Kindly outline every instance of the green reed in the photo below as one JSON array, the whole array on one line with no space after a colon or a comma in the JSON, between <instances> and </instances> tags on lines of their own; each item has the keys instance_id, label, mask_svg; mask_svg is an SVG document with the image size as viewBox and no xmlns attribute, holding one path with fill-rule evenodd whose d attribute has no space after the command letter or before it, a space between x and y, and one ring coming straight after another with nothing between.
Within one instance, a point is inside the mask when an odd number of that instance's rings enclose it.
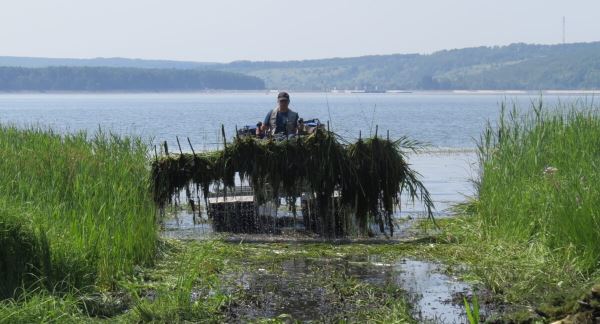
<instances>
[{"instance_id":1,"label":"green reed","mask_svg":"<svg viewBox=\"0 0 600 324\"><path fill-rule=\"evenodd\" d=\"M502 113L497 125L487 125L479 143L479 152L482 176L478 185L479 200L477 204L478 212L484 224L485 233L488 238L521 242L525 245L542 246L578 271L589 272L596 268L600 259L600 173L600 119L597 108L583 101L578 101L569 105L560 104L548 111L539 100L528 114L520 114L515 107L510 111L502 104Z\"/></svg>"},{"instance_id":2,"label":"green reed","mask_svg":"<svg viewBox=\"0 0 600 324\"><path fill-rule=\"evenodd\" d=\"M257 201L261 203L268 199L276 199L282 196L293 202L304 193L314 198L321 228L314 230L322 236L346 236L355 232L366 235L369 231L369 224L377 224L383 234L387 229L392 236L394 227L393 214L400 206L400 199L404 197L413 202L419 200L424 206L429 217L433 220L433 202L418 173L407 163L407 153L421 151L422 145L405 137L395 140L373 137L350 144L333 132L319 129L311 135L282 141L260 140L253 137L237 137L222 150L196 154L174 154L158 157L152 162L152 191L155 202L161 208L170 203L184 189L192 185L202 190L206 198L210 184L234 188L236 174L250 182L257 195ZM334 193L339 193L341 205L334 200ZM350 215L340 217L340 207ZM260 194L269 191L272 197L264 197Z\"/></svg>"},{"instance_id":3,"label":"green reed","mask_svg":"<svg viewBox=\"0 0 600 324\"><path fill-rule=\"evenodd\" d=\"M41 282L55 289L61 286L66 288L90 285L110 286L118 276L131 272L135 264L149 264L154 257L157 238L156 212L149 188L147 145L138 138L118 136L99 131L91 137L84 133L60 135L48 130L33 128L25 129L9 126L0 126L0 242L9 241L8 234L16 232L29 233L26 240L13 240L14 253L29 252L27 262L31 267L29 281ZM0 262L7 271L23 272L24 265L9 261L11 252L9 250ZM8 284L0 282L0 288L11 289Z\"/></svg>"}]
</instances>

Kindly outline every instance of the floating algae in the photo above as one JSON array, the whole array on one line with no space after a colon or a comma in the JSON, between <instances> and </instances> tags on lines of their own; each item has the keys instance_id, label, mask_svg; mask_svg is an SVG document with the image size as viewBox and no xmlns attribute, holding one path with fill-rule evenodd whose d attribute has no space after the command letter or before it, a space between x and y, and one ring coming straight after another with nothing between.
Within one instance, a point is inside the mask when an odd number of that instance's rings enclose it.
<instances>
[{"instance_id":1,"label":"floating algae","mask_svg":"<svg viewBox=\"0 0 600 324\"><path fill-rule=\"evenodd\" d=\"M158 157L152 164L153 198L160 208L170 203L185 189L189 200L191 193L190 186L203 195L206 204L213 193L209 192L211 185L221 188L222 196L236 189L235 175L251 185L254 193L253 199L257 205L275 201L277 205L282 197L293 203L300 197L304 197L309 203L308 213L303 213L303 217L311 217L308 230L327 237L346 236L353 233L368 234L371 224L377 224L381 232L393 234L392 216L395 208L399 208L401 195L405 192L411 200L420 200L432 219L433 203L427 190L419 179L419 174L410 168L406 161L405 151L417 151L420 147L418 143L402 138L395 141L375 137L348 143L331 131L319 129L311 135L276 141L272 139L262 140L247 136L237 137L222 150L198 154L174 154Z\"/></svg>"}]
</instances>

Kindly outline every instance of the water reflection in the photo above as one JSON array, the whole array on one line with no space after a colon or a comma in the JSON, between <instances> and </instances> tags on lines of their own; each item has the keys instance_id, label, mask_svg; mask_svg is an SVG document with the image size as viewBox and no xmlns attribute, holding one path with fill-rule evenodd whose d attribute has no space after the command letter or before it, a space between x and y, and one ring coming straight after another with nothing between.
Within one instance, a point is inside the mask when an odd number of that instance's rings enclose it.
<instances>
[{"instance_id":1,"label":"water reflection","mask_svg":"<svg viewBox=\"0 0 600 324\"><path fill-rule=\"evenodd\" d=\"M443 273L442 267L437 263L406 259L399 262L394 266L398 272L397 279L398 283L409 295L414 308L413 315L419 322L426 323L463 323L467 322L466 313L460 296L472 295L472 290L469 285Z\"/></svg>"},{"instance_id":2,"label":"water reflection","mask_svg":"<svg viewBox=\"0 0 600 324\"><path fill-rule=\"evenodd\" d=\"M349 257L331 257L315 258L299 257L286 260L279 264L254 265L258 269L235 273L230 273L224 276L224 281L228 284L223 288L226 294L243 294L244 298L228 310L230 320L242 322L259 318L273 318L285 314L295 321L308 322L343 318L348 313L361 306L356 305L351 301L341 300L323 280L324 274L343 273L345 277L353 278L377 287L386 287L393 285L404 291L411 305L413 318L422 323L465 323L466 319L462 296L472 295L472 287L445 274L439 264L420 260L406 259L391 263L385 263L376 255L360 255Z\"/></svg>"}]
</instances>

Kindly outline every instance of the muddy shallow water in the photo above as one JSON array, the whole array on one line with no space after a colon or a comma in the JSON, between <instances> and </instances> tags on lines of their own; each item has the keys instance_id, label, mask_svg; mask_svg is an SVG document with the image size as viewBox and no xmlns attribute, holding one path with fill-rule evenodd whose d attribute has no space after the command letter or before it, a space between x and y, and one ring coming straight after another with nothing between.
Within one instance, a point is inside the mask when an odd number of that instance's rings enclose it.
<instances>
[{"instance_id":1,"label":"muddy shallow water","mask_svg":"<svg viewBox=\"0 0 600 324\"><path fill-rule=\"evenodd\" d=\"M470 296L474 293L472 287L468 284L450 276L444 273L442 265L436 263L424 261L405 259L394 264L397 271L396 281L410 297L413 308L413 316L421 322L436 323L467 323L466 313L462 301L462 296ZM485 309L481 309L480 312L485 316Z\"/></svg>"},{"instance_id":2,"label":"muddy shallow water","mask_svg":"<svg viewBox=\"0 0 600 324\"><path fill-rule=\"evenodd\" d=\"M296 320L303 321L318 320L332 317L339 313L343 312L348 305L336 299L334 295L321 285L314 285L310 283L315 275L315 268L319 268L318 262L305 259L294 259L281 264L282 272L277 274L264 268L259 268L257 272L244 272L234 275L234 282L238 289L248 296L244 303L236 304L229 310L229 314L232 319L246 320L260 318L274 318L285 314Z\"/></svg>"},{"instance_id":3,"label":"muddy shallow water","mask_svg":"<svg viewBox=\"0 0 600 324\"><path fill-rule=\"evenodd\" d=\"M434 323L464 323L466 319L462 299L456 296L468 296L472 294L472 286L447 275L439 264L413 259L404 259L389 263L384 262L377 256L363 256L332 258L292 258L277 265L263 264L252 270L226 274L223 279L227 284L225 289L228 294L243 294L242 302L233 305L228 311L229 320L242 322L262 318L285 318L301 322L339 320L361 307L377 307L378 300L374 299L371 306L366 298L362 305L355 300L342 298L337 294L334 280L323 281L324 273L334 273L343 278L351 278L369 286L381 288L394 287L403 293L411 305L412 316L419 322Z\"/></svg>"},{"instance_id":4,"label":"muddy shallow water","mask_svg":"<svg viewBox=\"0 0 600 324\"><path fill-rule=\"evenodd\" d=\"M385 262L377 255L360 255L348 256L342 255L338 257L315 258L291 257L280 262L254 264L248 260L239 260L248 263L245 271L225 273L222 278L224 285L221 292L231 296L240 296L226 311L229 322L241 322L264 318L286 318L304 322L313 321L331 322L346 318L347 314L375 307L390 297L386 289L395 288L409 304L411 314L418 322L439 323L464 323L466 318L462 296L472 296L472 286L446 274L443 265L428 261L413 259L401 259ZM466 195L472 195L472 186L469 179L474 177L476 170L474 152L455 151L411 155L410 162L423 176L424 183L429 189L436 206L436 217L452 217L449 206L464 201ZM291 228L283 229L283 235L261 234L233 234L214 233L209 222L195 222L192 214L184 210L164 222L162 237L199 240L217 238L227 241L253 243L288 242L321 242L318 238ZM368 243L413 242L417 239L426 239L430 233L424 233L412 226L424 216L420 205L402 205L402 211L396 214L396 230L393 240L382 236L361 241L354 239L336 243ZM335 286L340 278L355 280L365 287L373 287L379 296L357 295L355 300L342 297L338 291L344 287Z\"/></svg>"}]
</instances>

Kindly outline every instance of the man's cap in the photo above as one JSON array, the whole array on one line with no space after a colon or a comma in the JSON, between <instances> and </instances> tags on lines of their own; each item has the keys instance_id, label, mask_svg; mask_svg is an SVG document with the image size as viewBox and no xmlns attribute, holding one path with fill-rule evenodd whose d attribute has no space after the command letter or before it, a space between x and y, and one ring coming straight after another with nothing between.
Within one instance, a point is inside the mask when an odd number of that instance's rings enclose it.
<instances>
[{"instance_id":1,"label":"man's cap","mask_svg":"<svg viewBox=\"0 0 600 324\"><path fill-rule=\"evenodd\" d=\"M289 95L287 92L279 92L278 97L277 96L278 101L283 100L288 100L288 101L290 100Z\"/></svg>"}]
</instances>

